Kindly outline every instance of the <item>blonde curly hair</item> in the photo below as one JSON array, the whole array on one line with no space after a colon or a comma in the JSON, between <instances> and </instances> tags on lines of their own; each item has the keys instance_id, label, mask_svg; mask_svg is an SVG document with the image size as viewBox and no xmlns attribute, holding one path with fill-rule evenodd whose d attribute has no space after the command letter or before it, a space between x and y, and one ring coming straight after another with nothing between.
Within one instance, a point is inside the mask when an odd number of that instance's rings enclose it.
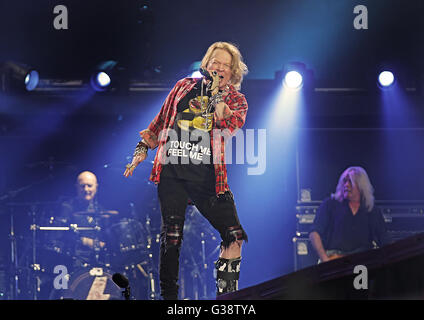
<instances>
[{"instance_id":1,"label":"blonde curly hair","mask_svg":"<svg viewBox=\"0 0 424 320\"><path fill-rule=\"evenodd\" d=\"M232 70L232 74L230 82L238 91L241 87L241 85L244 76L248 73L248 69L246 65L243 61L243 59L239 50L236 45L228 42L214 42L208 49L206 53L201 62L201 67L206 68L213 54L214 50L218 49L222 49L227 51L231 55L232 59L232 64L231 68Z\"/></svg>"}]
</instances>

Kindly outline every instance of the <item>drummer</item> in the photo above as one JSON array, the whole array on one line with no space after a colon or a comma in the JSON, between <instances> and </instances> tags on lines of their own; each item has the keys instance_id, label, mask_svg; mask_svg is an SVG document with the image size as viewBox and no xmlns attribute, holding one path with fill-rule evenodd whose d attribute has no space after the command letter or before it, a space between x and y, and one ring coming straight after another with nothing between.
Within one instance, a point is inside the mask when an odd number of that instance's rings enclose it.
<instances>
[{"instance_id":1,"label":"drummer","mask_svg":"<svg viewBox=\"0 0 424 320\"><path fill-rule=\"evenodd\" d=\"M65 247L72 248L72 253L79 259L81 264L92 262L94 249L100 250L106 248L105 237L106 239L105 230L112 214L117 213L110 211L108 215L104 214L105 210L99 203L97 197L98 186L99 186L96 175L92 172L88 171L83 171L77 176L76 186L77 196L69 200L62 203L60 216L56 218L56 224L69 225L77 232L71 232L64 240L66 243ZM74 234L78 234L79 239L76 239L78 243L72 243L75 239ZM89 228L91 230L81 231L77 228Z\"/></svg>"},{"instance_id":2,"label":"drummer","mask_svg":"<svg viewBox=\"0 0 424 320\"><path fill-rule=\"evenodd\" d=\"M62 203L62 210L63 216L69 217L76 212L96 212L100 211L100 207L97 199L98 183L97 178L95 174L89 171L84 171L79 174L77 178L76 185L77 196L68 201Z\"/></svg>"}]
</instances>

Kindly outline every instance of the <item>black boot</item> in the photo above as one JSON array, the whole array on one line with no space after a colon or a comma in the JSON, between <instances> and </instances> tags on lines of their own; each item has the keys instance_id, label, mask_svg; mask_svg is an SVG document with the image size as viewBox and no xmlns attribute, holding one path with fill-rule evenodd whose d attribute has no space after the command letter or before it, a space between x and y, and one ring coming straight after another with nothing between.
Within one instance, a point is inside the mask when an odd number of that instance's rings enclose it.
<instances>
[{"instance_id":1,"label":"black boot","mask_svg":"<svg viewBox=\"0 0 424 320\"><path fill-rule=\"evenodd\" d=\"M241 257L239 258L229 259L219 258L215 263L215 267L217 272L216 279L217 295L219 295L239 290L238 289L238 283L240 271L240 267Z\"/></svg>"}]
</instances>

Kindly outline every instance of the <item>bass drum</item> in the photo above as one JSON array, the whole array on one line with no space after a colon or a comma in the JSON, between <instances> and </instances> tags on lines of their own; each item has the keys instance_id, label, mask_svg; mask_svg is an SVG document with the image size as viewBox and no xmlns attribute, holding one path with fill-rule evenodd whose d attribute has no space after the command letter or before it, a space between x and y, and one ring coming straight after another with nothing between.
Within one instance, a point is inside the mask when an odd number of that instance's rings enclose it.
<instances>
[{"instance_id":1,"label":"bass drum","mask_svg":"<svg viewBox=\"0 0 424 320\"><path fill-rule=\"evenodd\" d=\"M68 289L62 289L60 299L85 300L123 300L122 291L123 289L119 288L112 280L113 273L106 269L99 267L95 267L93 268L86 268L78 270L70 275L68 285Z\"/></svg>"}]
</instances>

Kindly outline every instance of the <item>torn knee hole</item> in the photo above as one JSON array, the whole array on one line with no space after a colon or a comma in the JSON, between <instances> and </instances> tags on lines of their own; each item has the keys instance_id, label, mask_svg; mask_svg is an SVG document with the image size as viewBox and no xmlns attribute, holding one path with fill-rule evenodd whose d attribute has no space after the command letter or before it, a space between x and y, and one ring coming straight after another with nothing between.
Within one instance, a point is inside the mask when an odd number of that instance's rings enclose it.
<instances>
[{"instance_id":1,"label":"torn knee hole","mask_svg":"<svg viewBox=\"0 0 424 320\"><path fill-rule=\"evenodd\" d=\"M181 219L170 219L170 220L174 220L173 223L169 223L172 221L168 221L168 222L165 227L165 244L168 246L176 246L180 245L183 239L183 222L181 222Z\"/></svg>"},{"instance_id":2,"label":"torn knee hole","mask_svg":"<svg viewBox=\"0 0 424 320\"><path fill-rule=\"evenodd\" d=\"M222 247L227 248L228 248L233 245L238 245L238 247L241 247L243 240L246 240L246 235L244 231L240 225L236 226L232 226L227 228L222 244Z\"/></svg>"}]
</instances>

